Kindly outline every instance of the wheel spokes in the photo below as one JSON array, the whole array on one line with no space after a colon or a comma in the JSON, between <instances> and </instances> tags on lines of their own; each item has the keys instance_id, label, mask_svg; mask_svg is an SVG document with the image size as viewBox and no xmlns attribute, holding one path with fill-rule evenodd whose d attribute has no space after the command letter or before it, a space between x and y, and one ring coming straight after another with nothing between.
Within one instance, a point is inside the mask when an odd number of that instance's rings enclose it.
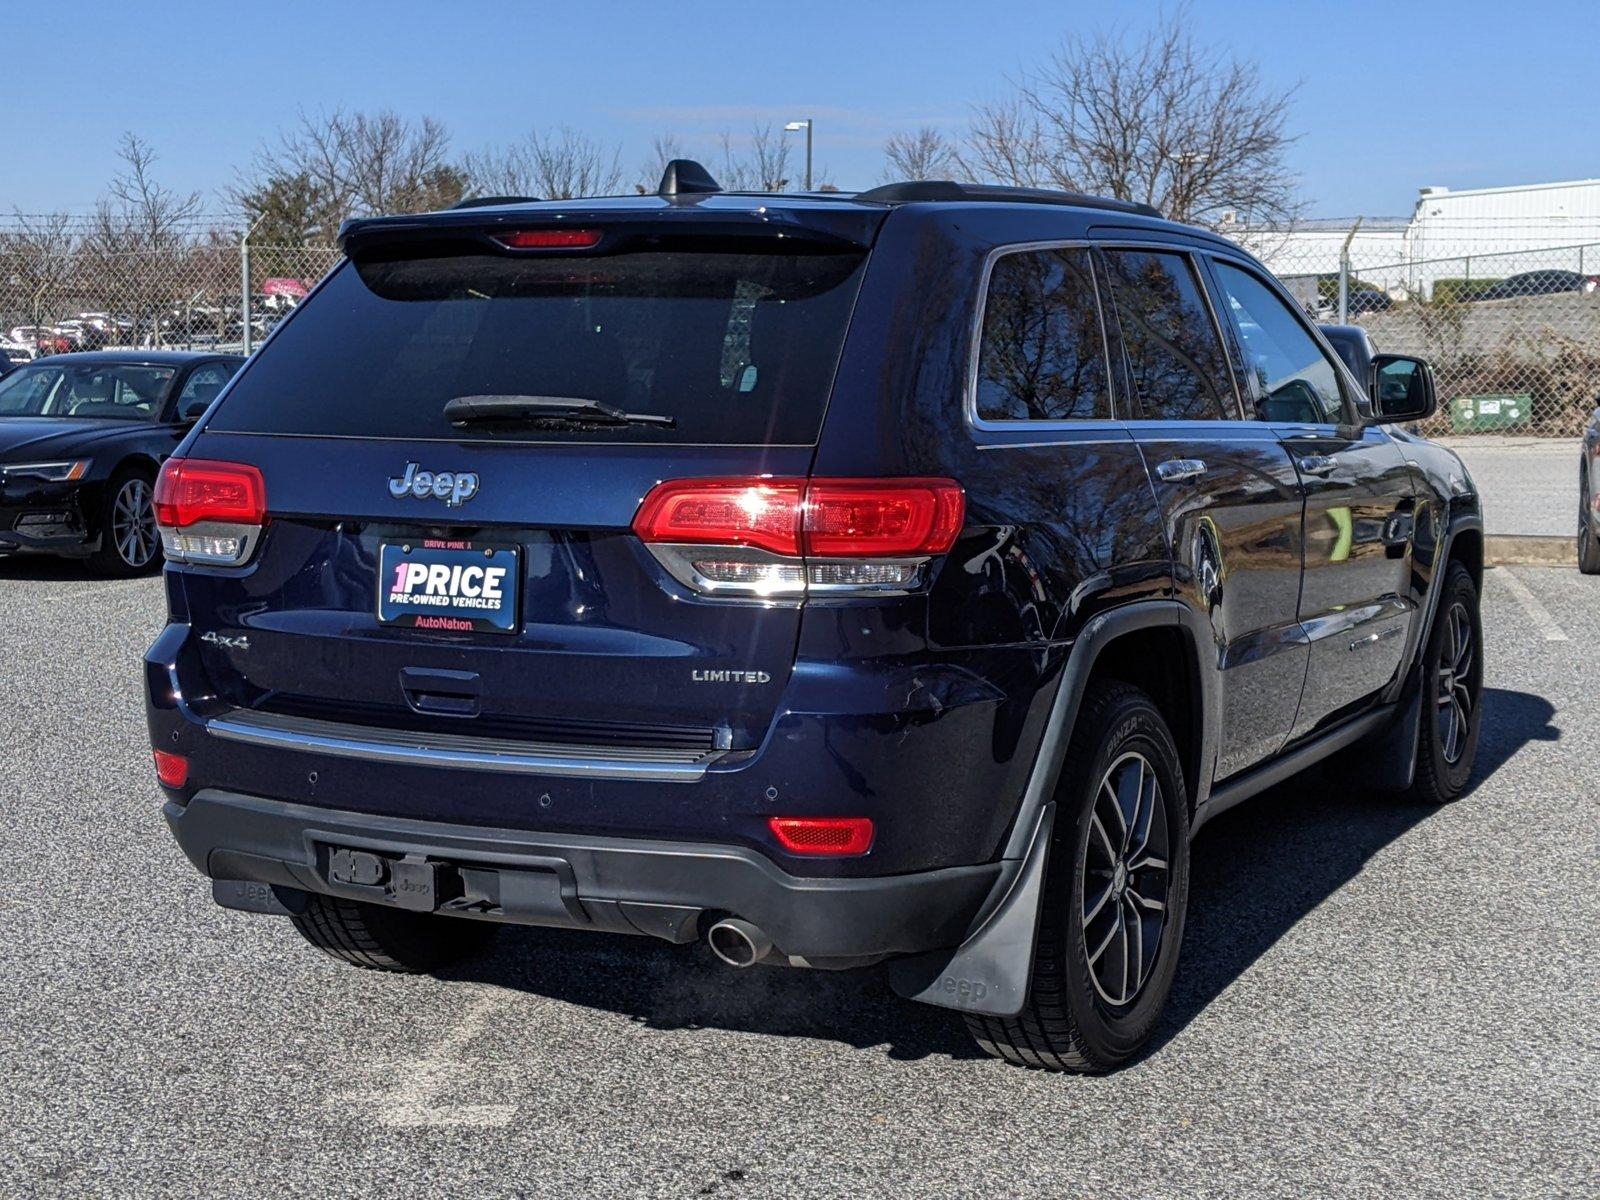
<instances>
[{"instance_id":1,"label":"wheel spokes","mask_svg":"<svg viewBox=\"0 0 1600 1200\"><path fill-rule=\"evenodd\" d=\"M1144 755L1134 752L1123 755L1105 771L1094 794L1082 867L1082 940L1094 987L1101 1000L1118 1008L1132 1003L1150 977L1153 961L1159 952L1166 918L1169 877L1167 827L1160 777Z\"/></svg>"}]
</instances>

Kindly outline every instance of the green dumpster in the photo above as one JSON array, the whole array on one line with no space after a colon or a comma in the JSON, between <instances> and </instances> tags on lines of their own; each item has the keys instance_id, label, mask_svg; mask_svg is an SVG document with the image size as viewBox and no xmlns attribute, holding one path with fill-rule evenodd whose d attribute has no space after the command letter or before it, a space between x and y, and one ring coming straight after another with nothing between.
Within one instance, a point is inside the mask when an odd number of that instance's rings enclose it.
<instances>
[{"instance_id":1,"label":"green dumpster","mask_svg":"<svg viewBox=\"0 0 1600 1200\"><path fill-rule=\"evenodd\" d=\"M1531 394L1487 394L1459 396L1452 401L1450 411L1452 433L1479 433L1509 430L1527 425L1531 417Z\"/></svg>"}]
</instances>

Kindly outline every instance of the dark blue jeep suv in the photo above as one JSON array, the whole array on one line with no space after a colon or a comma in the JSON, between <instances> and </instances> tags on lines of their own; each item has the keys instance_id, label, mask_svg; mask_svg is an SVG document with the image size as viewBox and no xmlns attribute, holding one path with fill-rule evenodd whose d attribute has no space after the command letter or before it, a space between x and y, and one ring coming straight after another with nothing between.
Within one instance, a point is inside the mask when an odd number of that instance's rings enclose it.
<instances>
[{"instance_id":1,"label":"dark blue jeep suv","mask_svg":"<svg viewBox=\"0 0 1600 1200\"><path fill-rule=\"evenodd\" d=\"M1179 961L1192 834L1208 817L1341 750L1362 783L1446 802L1465 788L1479 731L1481 534L1476 490L1456 457L1394 427L1428 416L1436 400L1425 363L1381 355L1359 382L1262 266L1229 242L1132 204L1065 194L922 182L845 195L724 194L697 164L676 162L655 196L559 202L510 201L349 224L343 261L271 336L165 466L155 494L171 618L146 657L149 726L170 829L226 907L288 916L317 947L362 967L427 971L480 948L502 921L705 941L724 962L839 968L881 963L900 994L962 1011L985 1049L1032 1067L1105 1071L1134 1055L1156 1023Z\"/></svg>"}]
</instances>

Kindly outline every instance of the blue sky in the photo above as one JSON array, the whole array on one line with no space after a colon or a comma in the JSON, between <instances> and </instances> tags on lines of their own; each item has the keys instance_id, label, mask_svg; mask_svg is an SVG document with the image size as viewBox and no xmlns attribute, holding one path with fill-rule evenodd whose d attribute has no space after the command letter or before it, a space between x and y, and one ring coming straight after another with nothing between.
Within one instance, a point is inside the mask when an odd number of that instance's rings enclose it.
<instances>
[{"instance_id":1,"label":"blue sky","mask_svg":"<svg viewBox=\"0 0 1600 1200\"><path fill-rule=\"evenodd\" d=\"M742 4L673 2L563 3L388 0L384 3L138 4L80 0L49 19L7 21L0 39L0 117L8 131L0 151L0 212L90 208L113 170L115 143L126 128L154 144L166 183L212 194L302 109L385 107L444 120L461 152L564 123L620 145L631 178L656 132L676 131L688 147L712 158L718 131L745 132L753 121L816 118L818 164L844 188L877 182L883 141L892 131L930 123L959 133L972 102L1003 94L1006 78L1042 58L1066 31L1114 22L1139 27L1157 15L1156 0L1103 3L930 0ZM1408 214L1419 185L1468 187L1600 176L1600 4L1595 0L1193 0L1190 11L1201 38L1257 62L1272 85L1299 85L1291 126L1303 136L1291 156L1314 216Z\"/></svg>"}]
</instances>

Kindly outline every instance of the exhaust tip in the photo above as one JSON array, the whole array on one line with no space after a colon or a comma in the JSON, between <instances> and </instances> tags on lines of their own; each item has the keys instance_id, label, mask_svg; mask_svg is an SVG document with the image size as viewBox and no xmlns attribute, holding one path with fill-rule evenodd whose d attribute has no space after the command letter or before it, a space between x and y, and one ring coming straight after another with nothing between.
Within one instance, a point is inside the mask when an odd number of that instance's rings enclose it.
<instances>
[{"instance_id":1,"label":"exhaust tip","mask_svg":"<svg viewBox=\"0 0 1600 1200\"><path fill-rule=\"evenodd\" d=\"M707 943L712 952L723 962L734 968L744 968L752 966L770 953L774 947L771 941L756 925L738 918L725 918L715 923L707 932Z\"/></svg>"}]
</instances>

